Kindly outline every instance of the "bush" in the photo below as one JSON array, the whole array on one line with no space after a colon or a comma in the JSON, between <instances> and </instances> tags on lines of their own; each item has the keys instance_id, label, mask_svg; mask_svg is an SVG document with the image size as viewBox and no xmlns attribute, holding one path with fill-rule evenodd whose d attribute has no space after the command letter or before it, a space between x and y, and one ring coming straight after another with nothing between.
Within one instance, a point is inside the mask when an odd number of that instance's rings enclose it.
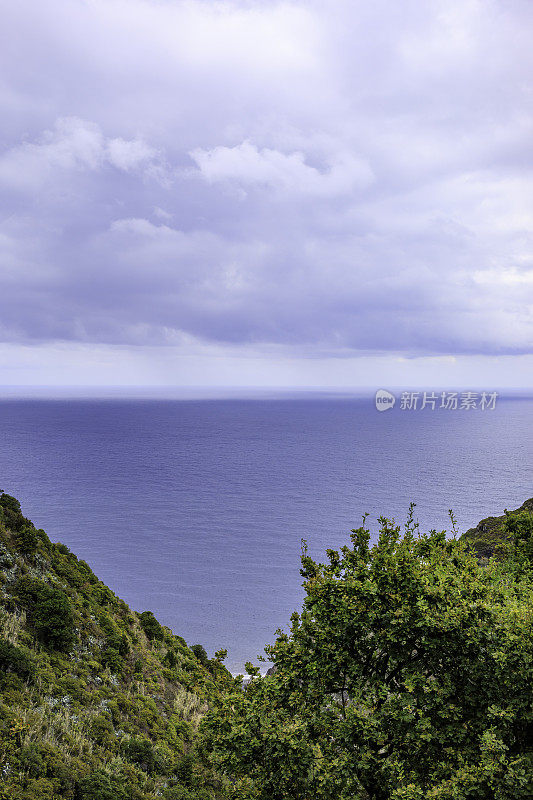
<instances>
[{"instance_id":1,"label":"bush","mask_svg":"<svg viewBox=\"0 0 533 800\"><path fill-rule=\"evenodd\" d=\"M58 796L55 786L53 782L44 778L30 779L27 783L22 793L12 794L8 792L5 796L7 800L57 800ZM3 796L0 793L0 798Z\"/></svg>"},{"instance_id":2,"label":"bush","mask_svg":"<svg viewBox=\"0 0 533 800\"><path fill-rule=\"evenodd\" d=\"M139 615L139 619L142 629L149 640L164 640L164 630L151 611L144 611Z\"/></svg>"},{"instance_id":3,"label":"bush","mask_svg":"<svg viewBox=\"0 0 533 800\"><path fill-rule=\"evenodd\" d=\"M14 538L16 546L23 554L28 555L33 554L37 549L39 542L39 536L35 528L28 526L24 526L15 534Z\"/></svg>"},{"instance_id":4,"label":"bush","mask_svg":"<svg viewBox=\"0 0 533 800\"><path fill-rule=\"evenodd\" d=\"M5 493L0 493L0 506L5 510L10 510L16 513L21 513L21 506L19 501L15 498Z\"/></svg>"},{"instance_id":5,"label":"bush","mask_svg":"<svg viewBox=\"0 0 533 800\"><path fill-rule=\"evenodd\" d=\"M154 761L154 773L163 775L167 775L172 772L175 762L175 754L165 742L160 741L153 749Z\"/></svg>"},{"instance_id":6,"label":"bush","mask_svg":"<svg viewBox=\"0 0 533 800\"><path fill-rule=\"evenodd\" d=\"M5 640L0 640L0 669L5 672L11 672L26 680L32 677L34 673L34 665L32 659L21 649Z\"/></svg>"},{"instance_id":7,"label":"bush","mask_svg":"<svg viewBox=\"0 0 533 800\"><path fill-rule=\"evenodd\" d=\"M72 765L65 758L65 754L49 743L43 742L32 742L20 748L18 757L21 770L31 779L51 779L66 792L66 796L70 797L75 781ZM38 792L35 796L41 798Z\"/></svg>"},{"instance_id":8,"label":"bush","mask_svg":"<svg viewBox=\"0 0 533 800\"><path fill-rule=\"evenodd\" d=\"M115 650L121 657L125 657L129 652L130 648L128 639L125 634L120 635L114 632L109 634L106 638L106 646L111 649Z\"/></svg>"},{"instance_id":9,"label":"bush","mask_svg":"<svg viewBox=\"0 0 533 800\"><path fill-rule=\"evenodd\" d=\"M124 752L126 759L139 766L146 772L151 773L154 766L154 755L152 743L147 739L140 737L135 737L124 743Z\"/></svg>"},{"instance_id":10,"label":"bush","mask_svg":"<svg viewBox=\"0 0 533 800\"><path fill-rule=\"evenodd\" d=\"M176 777L180 783L188 787L194 786L194 758L189 754L186 755L185 754L176 765L174 772Z\"/></svg>"},{"instance_id":11,"label":"bush","mask_svg":"<svg viewBox=\"0 0 533 800\"><path fill-rule=\"evenodd\" d=\"M200 644L193 644L190 649L194 654L200 663L207 668L210 664L205 648Z\"/></svg>"},{"instance_id":12,"label":"bush","mask_svg":"<svg viewBox=\"0 0 533 800\"><path fill-rule=\"evenodd\" d=\"M55 649L67 651L74 642L74 620L70 602L64 592L58 589L50 589L40 600L32 615L32 623L37 635L43 643Z\"/></svg>"},{"instance_id":13,"label":"bush","mask_svg":"<svg viewBox=\"0 0 533 800\"><path fill-rule=\"evenodd\" d=\"M174 652L170 650L165 654L164 661L164 663L168 665L171 669L175 667L179 662L179 661Z\"/></svg>"},{"instance_id":14,"label":"bush","mask_svg":"<svg viewBox=\"0 0 533 800\"><path fill-rule=\"evenodd\" d=\"M40 580L24 576L17 581L11 591L27 611L28 623L42 643L56 650L67 651L73 643L75 636L74 618L71 604L66 594L60 589L47 584Z\"/></svg>"},{"instance_id":15,"label":"bush","mask_svg":"<svg viewBox=\"0 0 533 800\"><path fill-rule=\"evenodd\" d=\"M511 549L509 563L520 571L530 571L533 567L533 514L526 511L510 513L506 511L506 517L504 525L504 529L511 538Z\"/></svg>"},{"instance_id":16,"label":"bush","mask_svg":"<svg viewBox=\"0 0 533 800\"><path fill-rule=\"evenodd\" d=\"M76 800L121 800L126 797L124 790L117 779L102 771L96 771L78 782L75 794Z\"/></svg>"},{"instance_id":17,"label":"bush","mask_svg":"<svg viewBox=\"0 0 533 800\"><path fill-rule=\"evenodd\" d=\"M112 673L120 673L124 666L124 661L118 650L111 647L106 647L103 652L101 658L101 662L104 667L108 667Z\"/></svg>"},{"instance_id":18,"label":"bush","mask_svg":"<svg viewBox=\"0 0 533 800\"><path fill-rule=\"evenodd\" d=\"M328 551L325 563L317 563L304 551L301 570L306 594L302 614L293 614L289 633L279 632L276 643L266 650L277 669L265 678L250 664L250 683L216 705L203 723L206 743L221 771L233 776L244 792L252 775L255 800L287 797L318 800L350 800L369 797L379 800L474 800L533 798L533 753L531 749L531 676L533 644L531 617L533 586L525 572L516 581L506 565L494 561L482 568L460 540L446 540L444 531L418 535L411 516L404 535L394 523L382 518L378 541L370 547L370 532L364 525L352 533L352 546ZM517 546L527 550L531 524L523 519L515 527Z\"/></svg>"},{"instance_id":19,"label":"bush","mask_svg":"<svg viewBox=\"0 0 533 800\"><path fill-rule=\"evenodd\" d=\"M109 719L103 715L99 715L92 720L89 730L90 737L98 744L107 748L115 744L113 725Z\"/></svg>"},{"instance_id":20,"label":"bush","mask_svg":"<svg viewBox=\"0 0 533 800\"><path fill-rule=\"evenodd\" d=\"M205 790L195 788L194 790L181 785L170 787L164 790L163 796L165 800L209 800L212 796Z\"/></svg>"},{"instance_id":21,"label":"bush","mask_svg":"<svg viewBox=\"0 0 533 800\"><path fill-rule=\"evenodd\" d=\"M5 545L0 540L0 567L4 569L10 569L16 561L13 556Z\"/></svg>"},{"instance_id":22,"label":"bush","mask_svg":"<svg viewBox=\"0 0 533 800\"><path fill-rule=\"evenodd\" d=\"M0 506L2 510L2 517L6 527L15 532L19 531L25 526L31 526L31 522L22 515L19 501L15 498L4 493L0 494Z\"/></svg>"},{"instance_id":23,"label":"bush","mask_svg":"<svg viewBox=\"0 0 533 800\"><path fill-rule=\"evenodd\" d=\"M46 765L39 748L35 743L31 743L22 748L20 755L20 765L22 770L32 778L46 777Z\"/></svg>"}]
</instances>

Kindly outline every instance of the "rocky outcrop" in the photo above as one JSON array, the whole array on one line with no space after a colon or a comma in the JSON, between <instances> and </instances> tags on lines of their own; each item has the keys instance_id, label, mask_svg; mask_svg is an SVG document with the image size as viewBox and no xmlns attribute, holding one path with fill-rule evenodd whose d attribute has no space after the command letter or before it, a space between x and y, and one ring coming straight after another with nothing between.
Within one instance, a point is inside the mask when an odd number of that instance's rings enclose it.
<instances>
[{"instance_id":1,"label":"rocky outcrop","mask_svg":"<svg viewBox=\"0 0 533 800\"><path fill-rule=\"evenodd\" d=\"M472 544L477 554L480 559L489 559L504 542L509 538L504 525L506 517L505 512L502 516L494 517L495 516L488 517L480 521L476 527L470 529L463 534L462 538ZM515 513L526 512L533 513L533 497L524 502L522 506L510 513Z\"/></svg>"}]
</instances>

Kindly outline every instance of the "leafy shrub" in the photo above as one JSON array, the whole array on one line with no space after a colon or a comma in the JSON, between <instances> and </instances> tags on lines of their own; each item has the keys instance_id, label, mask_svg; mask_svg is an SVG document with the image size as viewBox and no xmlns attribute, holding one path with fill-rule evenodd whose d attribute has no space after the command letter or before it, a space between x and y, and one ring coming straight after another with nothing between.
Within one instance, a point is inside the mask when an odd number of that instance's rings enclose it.
<instances>
[{"instance_id":1,"label":"leafy shrub","mask_svg":"<svg viewBox=\"0 0 533 800\"><path fill-rule=\"evenodd\" d=\"M4 569L10 569L15 562L13 557L6 546L0 541L0 567Z\"/></svg>"},{"instance_id":2,"label":"leafy shrub","mask_svg":"<svg viewBox=\"0 0 533 800\"><path fill-rule=\"evenodd\" d=\"M68 650L73 643L75 634L74 619L71 604L66 594L60 589L36 579L25 576L17 581L11 591L27 611L28 622L42 643L54 649L62 651Z\"/></svg>"},{"instance_id":3,"label":"leafy shrub","mask_svg":"<svg viewBox=\"0 0 533 800\"><path fill-rule=\"evenodd\" d=\"M192 755L186 754L180 759L175 768L174 773L179 782L189 787L194 786L194 759Z\"/></svg>"},{"instance_id":4,"label":"leafy shrub","mask_svg":"<svg viewBox=\"0 0 533 800\"><path fill-rule=\"evenodd\" d=\"M404 535L394 523L382 518L378 541L370 547L370 532L364 525L352 533L352 546L328 551L325 563L317 563L304 551L301 570L306 594L302 614L293 614L289 633L279 631L276 643L266 650L277 669L265 678L251 665L249 686L220 701L203 724L206 741L222 771L233 776L244 797L252 775L254 799L293 798L320 800L353 800L358 797L379 800L490 800L515 800L533 797L533 765L531 745L531 654L533 650L531 615L533 588L526 571L517 582L506 565L493 561L483 568L459 540L447 541L443 531L420 535L409 522ZM521 520L517 533L519 542L528 541L531 523Z\"/></svg>"},{"instance_id":5,"label":"leafy shrub","mask_svg":"<svg viewBox=\"0 0 533 800\"><path fill-rule=\"evenodd\" d=\"M70 675L68 675L59 679L56 685L56 690L55 694L60 695L69 695L73 700L82 704L86 703L88 699L88 694L86 686L80 679Z\"/></svg>"},{"instance_id":6,"label":"leafy shrub","mask_svg":"<svg viewBox=\"0 0 533 800\"><path fill-rule=\"evenodd\" d=\"M507 533L511 535L512 548L509 561L517 568L522 571L533 569L533 514L526 511L517 513L506 513L504 528Z\"/></svg>"},{"instance_id":7,"label":"leafy shrub","mask_svg":"<svg viewBox=\"0 0 533 800\"><path fill-rule=\"evenodd\" d=\"M27 782L23 791L14 795L8 793L5 800L57 800L58 796L56 788L53 782L45 778L39 778L37 779L31 779Z\"/></svg>"},{"instance_id":8,"label":"leafy shrub","mask_svg":"<svg viewBox=\"0 0 533 800\"><path fill-rule=\"evenodd\" d=\"M24 679L28 679L32 677L34 673L34 665L32 659L20 648L4 640L0 640L0 669L6 672L12 672L20 677Z\"/></svg>"},{"instance_id":9,"label":"leafy shrub","mask_svg":"<svg viewBox=\"0 0 533 800\"><path fill-rule=\"evenodd\" d=\"M89 730L89 735L97 744L108 747L115 745L114 736L114 730L111 722L105 715L99 715L92 720Z\"/></svg>"},{"instance_id":10,"label":"leafy shrub","mask_svg":"<svg viewBox=\"0 0 533 800\"><path fill-rule=\"evenodd\" d=\"M41 742L37 744L39 752L45 762L46 768L46 777L58 779L64 785L69 785L72 781L72 777L69 764L66 762L64 754L59 748L48 742Z\"/></svg>"},{"instance_id":11,"label":"leafy shrub","mask_svg":"<svg viewBox=\"0 0 533 800\"><path fill-rule=\"evenodd\" d=\"M38 546L40 538L35 528L28 526L24 526L15 534L14 538L17 548L23 553L27 555L34 553Z\"/></svg>"},{"instance_id":12,"label":"leafy shrub","mask_svg":"<svg viewBox=\"0 0 533 800\"><path fill-rule=\"evenodd\" d=\"M109 668L114 673L120 673L124 666L124 661L121 655L117 649L109 646L106 646L102 653L101 660L102 665Z\"/></svg>"},{"instance_id":13,"label":"leafy shrub","mask_svg":"<svg viewBox=\"0 0 533 800\"><path fill-rule=\"evenodd\" d=\"M21 769L33 778L41 777L46 775L46 763L40 751L40 749L35 743L31 743L22 748L19 758Z\"/></svg>"},{"instance_id":14,"label":"leafy shrub","mask_svg":"<svg viewBox=\"0 0 533 800\"><path fill-rule=\"evenodd\" d=\"M74 620L71 605L65 593L58 589L50 589L40 600L32 614L31 622L38 636L44 644L58 650L68 650L74 641Z\"/></svg>"},{"instance_id":15,"label":"leafy shrub","mask_svg":"<svg viewBox=\"0 0 533 800\"><path fill-rule=\"evenodd\" d=\"M60 788L63 797L63 791L67 797L71 797L75 780L72 767L65 758L64 754L56 747L47 742L31 742L19 748L18 759L20 768L29 778L34 780L34 794L28 795L39 799L41 795L37 793L37 787L44 786L45 779L52 780L57 788ZM57 796L57 790L54 794L54 800ZM26 799L26 794L21 796Z\"/></svg>"},{"instance_id":16,"label":"leafy shrub","mask_svg":"<svg viewBox=\"0 0 533 800\"><path fill-rule=\"evenodd\" d=\"M117 651L121 657L125 657L129 652L130 648L127 636L125 634L121 634L113 632L107 636L106 641L107 647L111 648Z\"/></svg>"},{"instance_id":17,"label":"leafy shrub","mask_svg":"<svg viewBox=\"0 0 533 800\"><path fill-rule=\"evenodd\" d=\"M135 737L124 743L124 753L126 758L133 763L138 765L146 772L151 773L154 766L154 755L152 743L148 739L141 737Z\"/></svg>"},{"instance_id":18,"label":"leafy shrub","mask_svg":"<svg viewBox=\"0 0 533 800\"><path fill-rule=\"evenodd\" d=\"M194 654L198 660L203 666L208 667L209 665L209 660L205 648L200 644L193 644L190 649Z\"/></svg>"},{"instance_id":19,"label":"leafy shrub","mask_svg":"<svg viewBox=\"0 0 533 800\"><path fill-rule=\"evenodd\" d=\"M22 515L19 501L15 498L2 492L0 496L0 506L2 509L2 517L6 527L15 532L19 531L25 526L31 525L31 522Z\"/></svg>"},{"instance_id":20,"label":"leafy shrub","mask_svg":"<svg viewBox=\"0 0 533 800\"><path fill-rule=\"evenodd\" d=\"M169 650L166 654L164 658L164 662L172 669L173 668L179 663L178 659L173 651Z\"/></svg>"},{"instance_id":21,"label":"leafy shrub","mask_svg":"<svg viewBox=\"0 0 533 800\"><path fill-rule=\"evenodd\" d=\"M78 569L81 574L86 581L91 584L95 584L98 583L98 578L94 574L89 566L85 561L80 559L78 562Z\"/></svg>"},{"instance_id":22,"label":"leafy shrub","mask_svg":"<svg viewBox=\"0 0 533 800\"><path fill-rule=\"evenodd\" d=\"M0 505L4 510L8 510L12 511L16 513L21 513L21 506L19 501L15 498L7 494L2 492L0 495Z\"/></svg>"},{"instance_id":23,"label":"leafy shrub","mask_svg":"<svg viewBox=\"0 0 533 800\"><path fill-rule=\"evenodd\" d=\"M100 770L97 770L77 783L75 796L77 800L121 800L126 797L124 790L117 779Z\"/></svg>"},{"instance_id":24,"label":"leafy shrub","mask_svg":"<svg viewBox=\"0 0 533 800\"><path fill-rule=\"evenodd\" d=\"M100 606L105 607L113 603L114 595L110 589L103 584L97 581L94 586L92 590L92 595L95 602Z\"/></svg>"},{"instance_id":25,"label":"leafy shrub","mask_svg":"<svg viewBox=\"0 0 533 800\"><path fill-rule=\"evenodd\" d=\"M140 624L145 634L149 640L164 640L164 630L151 611L144 611L139 616Z\"/></svg>"},{"instance_id":26,"label":"leafy shrub","mask_svg":"<svg viewBox=\"0 0 533 800\"><path fill-rule=\"evenodd\" d=\"M154 772L158 774L167 775L171 773L173 770L175 762L175 753L163 742L158 742L153 749L154 759Z\"/></svg>"},{"instance_id":27,"label":"leafy shrub","mask_svg":"<svg viewBox=\"0 0 533 800\"><path fill-rule=\"evenodd\" d=\"M163 794L164 800L209 800L212 796L205 790L197 788L191 789L182 785L177 785L166 789L165 789Z\"/></svg>"},{"instance_id":28,"label":"leafy shrub","mask_svg":"<svg viewBox=\"0 0 533 800\"><path fill-rule=\"evenodd\" d=\"M179 785L177 786L170 787L164 790L163 796L165 800L191 800L192 796L188 788Z\"/></svg>"},{"instance_id":29,"label":"leafy shrub","mask_svg":"<svg viewBox=\"0 0 533 800\"><path fill-rule=\"evenodd\" d=\"M45 531L42 529L37 529L36 532L40 540L43 544L49 548L51 546L51 542Z\"/></svg>"}]
</instances>

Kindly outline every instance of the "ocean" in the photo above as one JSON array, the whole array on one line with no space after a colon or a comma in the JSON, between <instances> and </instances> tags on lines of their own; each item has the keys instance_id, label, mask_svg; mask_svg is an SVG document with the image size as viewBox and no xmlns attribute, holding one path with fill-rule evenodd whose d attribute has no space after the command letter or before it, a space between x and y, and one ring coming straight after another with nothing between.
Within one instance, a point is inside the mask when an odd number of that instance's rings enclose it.
<instances>
[{"instance_id":1,"label":"ocean","mask_svg":"<svg viewBox=\"0 0 533 800\"><path fill-rule=\"evenodd\" d=\"M403 409L399 405L379 414L372 398L307 394L239 399L5 399L0 402L0 488L21 500L24 513L54 541L62 541L89 563L97 575L137 611L149 610L190 644L202 643L210 655L219 648L228 649L227 667L236 673L274 640L276 628L287 626L291 612L301 606L300 550L302 537L308 541L311 555L321 557L327 548L342 546L365 512L374 531L380 514L404 522L410 501L414 501L421 528L449 529L448 509L452 508L463 531L484 517L517 506L533 494L533 399L515 396L499 398L493 410Z\"/></svg>"}]
</instances>

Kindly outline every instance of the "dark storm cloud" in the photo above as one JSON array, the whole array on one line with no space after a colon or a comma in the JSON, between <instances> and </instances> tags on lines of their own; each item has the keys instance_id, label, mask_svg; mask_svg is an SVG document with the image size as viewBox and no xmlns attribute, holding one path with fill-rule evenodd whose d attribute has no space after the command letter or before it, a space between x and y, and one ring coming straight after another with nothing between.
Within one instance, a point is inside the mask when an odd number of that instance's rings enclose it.
<instances>
[{"instance_id":1,"label":"dark storm cloud","mask_svg":"<svg viewBox=\"0 0 533 800\"><path fill-rule=\"evenodd\" d=\"M13 342L71 341L147 345L184 344L192 339L234 344L275 344L317 353L402 351L408 353L530 353L533 294L531 140L531 5L519 2L420 2L239 3L49 0L39 4L23 0L4 11L0 100L4 130L0 160L0 270L0 339Z\"/></svg>"}]
</instances>

